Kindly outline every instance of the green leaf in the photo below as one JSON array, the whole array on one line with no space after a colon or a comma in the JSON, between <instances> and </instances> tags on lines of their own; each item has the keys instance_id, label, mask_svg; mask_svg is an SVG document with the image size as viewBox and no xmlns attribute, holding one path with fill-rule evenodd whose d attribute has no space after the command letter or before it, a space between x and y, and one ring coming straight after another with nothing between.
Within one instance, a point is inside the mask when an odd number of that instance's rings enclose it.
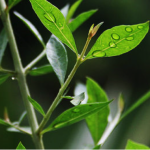
<instances>
[{"instance_id":1,"label":"green leaf","mask_svg":"<svg viewBox=\"0 0 150 150\"><path fill-rule=\"evenodd\" d=\"M32 134L31 129L31 127L19 127L20 130L19 130L14 127L11 127L7 128L7 131L12 132L24 133L32 135L30 134Z\"/></svg>"},{"instance_id":2,"label":"green leaf","mask_svg":"<svg viewBox=\"0 0 150 150\"><path fill-rule=\"evenodd\" d=\"M27 114L27 111L24 111L20 117L18 123L18 124L22 124L21 123Z\"/></svg>"},{"instance_id":3,"label":"green leaf","mask_svg":"<svg viewBox=\"0 0 150 150\"><path fill-rule=\"evenodd\" d=\"M53 35L52 35L46 46L46 54L49 61L60 82L61 85L63 85L65 78L68 62L67 54L66 50L64 46L58 39L58 38Z\"/></svg>"},{"instance_id":4,"label":"green leaf","mask_svg":"<svg viewBox=\"0 0 150 150\"><path fill-rule=\"evenodd\" d=\"M8 3L8 10L9 10L20 2L22 1L20 0L9 0Z\"/></svg>"},{"instance_id":5,"label":"green leaf","mask_svg":"<svg viewBox=\"0 0 150 150\"><path fill-rule=\"evenodd\" d=\"M53 69L51 65L43 65L45 66L37 67L31 68L33 69L29 71L29 73L32 77L33 76L45 75L45 74L53 72Z\"/></svg>"},{"instance_id":6,"label":"green leaf","mask_svg":"<svg viewBox=\"0 0 150 150\"><path fill-rule=\"evenodd\" d=\"M145 102L145 101L150 99L150 91L149 91L146 93L133 104L126 112L124 112L119 121L121 121L123 119L134 110L138 107Z\"/></svg>"},{"instance_id":7,"label":"green leaf","mask_svg":"<svg viewBox=\"0 0 150 150\"><path fill-rule=\"evenodd\" d=\"M69 11L66 18L66 22L69 23L69 21L72 17L80 4L82 1L83 0L77 0L71 7L69 10Z\"/></svg>"},{"instance_id":8,"label":"green leaf","mask_svg":"<svg viewBox=\"0 0 150 150\"><path fill-rule=\"evenodd\" d=\"M20 142L17 147L16 150L17 150L20 149L18 150L25 149L26 149L22 143Z\"/></svg>"},{"instance_id":9,"label":"green leaf","mask_svg":"<svg viewBox=\"0 0 150 150\"><path fill-rule=\"evenodd\" d=\"M45 113L42 107L33 99L29 96L28 95L28 99L35 109L44 116L45 116Z\"/></svg>"},{"instance_id":10,"label":"green leaf","mask_svg":"<svg viewBox=\"0 0 150 150\"><path fill-rule=\"evenodd\" d=\"M98 112L87 117L86 120L88 126L92 136L95 144L97 144L97 143L100 139L108 123L109 110L110 112L108 105L102 110L101 110ZM87 82L86 84L88 95L88 103L99 102L106 102L108 101L107 96L103 89L93 80L91 78L87 78Z\"/></svg>"},{"instance_id":11,"label":"green leaf","mask_svg":"<svg viewBox=\"0 0 150 150\"><path fill-rule=\"evenodd\" d=\"M62 96L62 98L69 99L73 99L73 97L69 96Z\"/></svg>"},{"instance_id":12,"label":"green leaf","mask_svg":"<svg viewBox=\"0 0 150 150\"><path fill-rule=\"evenodd\" d=\"M85 12L79 15L74 19L72 20L74 21L70 21L72 22L68 24L69 27L72 32L73 32L83 23L94 14L97 10L91 10L86 12Z\"/></svg>"},{"instance_id":13,"label":"green leaf","mask_svg":"<svg viewBox=\"0 0 150 150\"><path fill-rule=\"evenodd\" d=\"M101 145L97 145L92 149L100 149L101 147Z\"/></svg>"},{"instance_id":14,"label":"green leaf","mask_svg":"<svg viewBox=\"0 0 150 150\"><path fill-rule=\"evenodd\" d=\"M96 102L98 103L92 103L80 105L76 106L65 111L56 118L50 125L51 126L48 126L45 130L44 129L42 133L48 132L49 131L58 129L75 123L85 118L90 115L99 111L103 108L107 106L111 101L103 103Z\"/></svg>"},{"instance_id":15,"label":"green leaf","mask_svg":"<svg viewBox=\"0 0 150 150\"><path fill-rule=\"evenodd\" d=\"M9 123L2 119L0 119L0 124L7 126L11 126L10 125Z\"/></svg>"},{"instance_id":16,"label":"green leaf","mask_svg":"<svg viewBox=\"0 0 150 150\"><path fill-rule=\"evenodd\" d=\"M80 104L85 98L85 93L81 93L81 94L74 97L73 100L70 101L72 104L76 106Z\"/></svg>"},{"instance_id":17,"label":"green leaf","mask_svg":"<svg viewBox=\"0 0 150 150\"><path fill-rule=\"evenodd\" d=\"M4 53L5 50L7 45L8 41L7 35L5 29L3 29L0 34L0 66L1 64Z\"/></svg>"},{"instance_id":18,"label":"green leaf","mask_svg":"<svg viewBox=\"0 0 150 150\"><path fill-rule=\"evenodd\" d=\"M150 148L142 144L137 143L130 140L128 140L127 144L125 149L135 149L133 150L140 149L150 149Z\"/></svg>"},{"instance_id":19,"label":"green leaf","mask_svg":"<svg viewBox=\"0 0 150 150\"><path fill-rule=\"evenodd\" d=\"M61 10L61 12L65 18L66 18L66 17L68 13L69 8L69 4L65 5Z\"/></svg>"},{"instance_id":20,"label":"green leaf","mask_svg":"<svg viewBox=\"0 0 150 150\"><path fill-rule=\"evenodd\" d=\"M2 73L0 73L0 84L1 84L7 80L9 78L10 74Z\"/></svg>"},{"instance_id":21,"label":"green leaf","mask_svg":"<svg viewBox=\"0 0 150 150\"><path fill-rule=\"evenodd\" d=\"M14 10L14 14L24 23L35 36L43 46L44 48L45 46L45 44L42 37L34 25L28 20L19 13L15 11Z\"/></svg>"},{"instance_id":22,"label":"green leaf","mask_svg":"<svg viewBox=\"0 0 150 150\"><path fill-rule=\"evenodd\" d=\"M62 41L64 43L76 53L76 55L78 54L74 39L72 34L70 30L65 21L65 19L63 15L58 8L53 5L47 1L45 0L30 0L30 1L35 12L39 18L46 28Z\"/></svg>"},{"instance_id":23,"label":"green leaf","mask_svg":"<svg viewBox=\"0 0 150 150\"><path fill-rule=\"evenodd\" d=\"M97 57L108 57L120 55L129 51L135 48L143 39L147 33L149 29L149 20L148 22L140 24L134 25L128 26L130 25L123 25L114 27L103 32L98 39L90 51L85 58L85 59L89 59Z\"/></svg>"}]
</instances>

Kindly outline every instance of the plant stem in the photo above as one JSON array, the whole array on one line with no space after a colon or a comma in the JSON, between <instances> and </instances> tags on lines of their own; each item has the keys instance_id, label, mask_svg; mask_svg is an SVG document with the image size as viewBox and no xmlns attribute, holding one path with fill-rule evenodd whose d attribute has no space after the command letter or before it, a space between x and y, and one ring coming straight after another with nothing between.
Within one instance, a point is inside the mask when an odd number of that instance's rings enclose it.
<instances>
[{"instance_id":1,"label":"plant stem","mask_svg":"<svg viewBox=\"0 0 150 150\"><path fill-rule=\"evenodd\" d=\"M14 75L16 74L16 72L11 70L4 69L0 67L0 72L7 73Z\"/></svg>"},{"instance_id":2,"label":"plant stem","mask_svg":"<svg viewBox=\"0 0 150 150\"><path fill-rule=\"evenodd\" d=\"M48 121L52 113L58 104L63 95L64 92L68 86L76 72L78 68L83 61L84 60L83 58L88 46L91 39L88 37L84 47L81 54L77 59L77 61L75 65L67 79L64 84L59 91L57 95L52 104L48 110L45 116L40 124L38 129L37 132L38 133L40 133Z\"/></svg>"},{"instance_id":3,"label":"plant stem","mask_svg":"<svg viewBox=\"0 0 150 150\"><path fill-rule=\"evenodd\" d=\"M30 69L39 61L46 55L46 50L43 50L36 58L27 65L24 69L25 74L27 74L28 70Z\"/></svg>"},{"instance_id":4,"label":"plant stem","mask_svg":"<svg viewBox=\"0 0 150 150\"><path fill-rule=\"evenodd\" d=\"M18 76L17 76L20 89L23 99L27 112L28 116L29 123L31 127L32 131L32 137L35 145L37 149L44 149L43 142L42 143L42 138L38 135L36 133L37 127L38 129L38 124L34 110L32 106L29 102L28 99L29 91L27 85L25 76L24 72L18 50L14 35L10 20L9 15L6 11L6 4L4 0L0 0L0 10L2 18L2 19L5 29L6 30L9 42L12 55L15 68L16 71Z\"/></svg>"}]
</instances>

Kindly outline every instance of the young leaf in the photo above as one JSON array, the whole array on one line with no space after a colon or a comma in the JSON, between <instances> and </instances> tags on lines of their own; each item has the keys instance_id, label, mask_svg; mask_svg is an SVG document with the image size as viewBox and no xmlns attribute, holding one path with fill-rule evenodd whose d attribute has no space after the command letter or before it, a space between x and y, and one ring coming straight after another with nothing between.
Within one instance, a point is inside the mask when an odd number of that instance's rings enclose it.
<instances>
[{"instance_id":1,"label":"young leaf","mask_svg":"<svg viewBox=\"0 0 150 150\"><path fill-rule=\"evenodd\" d=\"M1 84L7 80L9 78L10 74L0 73L0 84Z\"/></svg>"},{"instance_id":2,"label":"young leaf","mask_svg":"<svg viewBox=\"0 0 150 150\"><path fill-rule=\"evenodd\" d=\"M92 149L100 149L101 147L101 145L97 145Z\"/></svg>"},{"instance_id":3,"label":"young leaf","mask_svg":"<svg viewBox=\"0 0 150 150\"><path fill-rule=\"evenodd\" d=\"M149 91L145 94L134 103L125 113L124 112L119 121L121 121L123 119L134 110L138 107L145 102L145 101L150 99L150 91Z\"/></svg>"},{"instance_id":4,"label":"young leaf","mask_svg":"<svg viewBox=\"0 0 150 150\"><path fill-rule=\"evenodd\" d=\"M17 150L26 149L22 143L20 141L16 149Z\"/></svg>"},{"instance_id":5,"label":"young leaf","mask_svg":"<svg viewBox=\"0 0 150 150\"><path fill-rule=\"evenodd\" d=\"M54 130L70 125L79 121L85 118L90 115L99 111L103 108L107 106L111 101L103 103L96 102L98 103L92 103L80 105L76 106L65 111L56 118L50 125L51 126L48 126L45 130L44 129L42 133L48 132L49 131Z\"/></svg>"},{"instance_id":6,"label":"young leaf","mask_svg":"<svg viewBox=\"0 0 150 150\"><path fill-rule=\"evenodd\" d=\"M33 99L29 96L28 95L28 99L35 109L44 116L45 116L45 113L42 107Z\"/></svg>"},{"instance_id":7,"label":"young leaf","mask_svg":"<svg viewBox=\"0 0 150 150\"><path fill-rule=\"evenodd\" d=\"M83 0L77 0L71 7L69 10L69 11L66 18L66 22L69 23L69 21L72 17L80 4L82 1Z\"/></svg>"},{"instance_id":8,"label":"young leaf","mask_svg":"<svg viewBox=\"0 0 150 150\"><path fill-rule=\"evenodd\" d=\"M65 18L66 18L66 17L68 13L69 8L69 4L68 4L62 8L61 11L61 12Z\"/></svg>"},{"instance_id":9,"label":"young leaf","mask_svg":"<svg viewBox=\"0 0 150 150\"><path fill-rule=\"evenodd\" d=\"M36 76L43 75L48 73L53 72L53 69L51 65L46 65L39 67L34 67L31 71L30 69L29 73L31 76Z\"/></svg>"},{"instance_id":10,"label":"young leaf","mask_svg":"<svg viewBox=\"0 0 150 150\"><path fill-rule=\"evenodd\" d=\"M70 48L77 54L78 54L75 43L73 36L70 30L65 21L65 19L63 15L60 11L60 10L50 3L48 1L44 0L30 0L30 1L35 12L41 21L47 29L51 32L57 37Z\"/></svg>"},{"instance_id":11,"label":"young leaf","mask_svg":"<svg viewBox=\"0 0 150 150\"><path fill-rule=\"evenodd\" d=\"M22 124L21 123L27 114L27 111L24 111L20 117L18 123L18 124Z\"/></svg>"},{"instance_id":12,"label":"young leaf","mask_svg":"<svg viewBox=\"0 0 150 150\"><path fill-rule=\"evenodd\" d=\"M8 3L8 10L9 10L20 2L22 0L9 0Z\"/></svg>"},{"instance_id":13,"label":"young leaf","mask_svg":"<svg viewBox=\"0 0 150 150\"><path fill-rule=\"evenodd\" d=\"M66 50L64 46L58 39L58 38L53 35L52 35L46 46L46 54L49 61L60 82L61 85L63 85L66 73L68 62L67 54Z\"/></svg>"},{"instance_id":14,"label":"young leaf","mask_svg":"<svg viewBox=\"0 0 150 150\"><path fill-rule=\"evenodd\" d=\"M98 39L94 45L85 58L85 59L89 59L97 57L108 57L120 55L129 51L135 48L143 39L147 33L149 29L149 20L148 22L140 24L134 25L128 26L130 25L123 25L114 27L103 32Z\"/></svg>"},{"instance_id":15,"label":"young leaf","mask_svg":"<svg viewBox=\"0 0 150 150\"><path fill-rule=\"evenodd\" d=\"M44 48L45 46L45 44L42 37L38 31L33 24L19 13L15 11L14 14L24 23L35 36L43 46Z\"/></svg>"},{"instance_id":16,"label":"young leaf","mask_svg":"<svg viewBox=\"0 0 150 150\"><path fill-rule=\"evenodd\" d=\"M6 34L5 29L3 29L0 34L0 65L1 65L3 54L4 56L4 52L6 48L8 41L7 35Z\"/></svg>"},{"instance_id":17,"label":"young leaf","mask_svg":"<svg viewBox=\"0 0 150 150\"><path fill-rule=\"evenodd\" d=\"M18 132L18 133L25 133L25 134L28 134L31 135L33 133L31 132L31 127L19 127L19 129L16 128L15 127L9 127L9 128L7 128L7 131L9 131L9 132ZM20 129L20 130L19 130Z\"/></svg>"},{"instance_id":18,"label":"young leaf","mask_svg":"<svg viewBox=\"0 0 150 150\"><path fill-rule=\"evenodd\" d=\"M108 123L109 110L110 112L108 105L102 110L101 110L98 112L87 117L86 120L88 126L92 136L95 144L97 144L101 137ZM86 84L88 95L88 103L99 102L106 102L108 101L107 96L103 89L93 80L91 78L87 78L87 82Z\"/></svg>"},{"instance_id":19,"label":"young leaf","mask_svg":"<svg viewBox=\"0 0 150 150\"><path fill-rule=\"evenodd\" d=\"M137 143L130 140L128 140L127 144L125 149L150 149L150 148L142 144Z\"/></svg>"},{"instance_id":20,"label":"young leaf","mask_svg":"<svg viewBox=\"0 0 150 150\"><path fill-rule=\"evenodd\" d=\"M76 106L80 104L85 98L85 93L81 93L81 94L74 97L73 100L70 101L72 104Z\"/></svg>"},{"instance_id":21,"label":"young leaf","mask_svg":"<svg viewBox=\"0 0 150 150\"><path fill-rule=\"evenodd\" d=\"M86 12L85 12L81 14L74 19L72 20L74 21L70 21L72 22L68 24L69 27L72 32L73 32L83 23L94 14L97 10L91 10Z\"/></svg>"},{"instance_id":22,"label":"young leaf","mask_svg":"<svg viewBox=\"0 0 150 150\"><path fill-rule=\"evenodd\" d=\"M9 123L2 119L0 119L0 124L7 126L11 126L10 125Z\"/></svg>"}]
</instances>

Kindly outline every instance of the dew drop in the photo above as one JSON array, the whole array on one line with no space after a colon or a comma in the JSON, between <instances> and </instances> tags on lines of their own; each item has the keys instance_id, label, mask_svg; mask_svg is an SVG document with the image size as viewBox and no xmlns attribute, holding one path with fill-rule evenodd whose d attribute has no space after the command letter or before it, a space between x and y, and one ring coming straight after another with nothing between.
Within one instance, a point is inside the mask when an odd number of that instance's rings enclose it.
<instances>
[{"instance_id":1,"label":"dew drop","mask_svg":"<svg viewBox=\"0 0 150 150\"><path fill-rule=\"evenodd\" d=\"M130 36L126 38L127 41L131 41L135 38L132 36Z\"/></svg>"},{"instance_id":2,"label":"dew drop","mask_svg":"<svg viewBox=\"0 0 150 150\"><path fill-rule=\"evenodd\" d=\"M111 48L115 48L116 46L117 45L113 42L110 42L109 45Z\"/></svg>"},{"instance_id":3,"label":"dew drop","mask_svg":"<svg viewBox=\"0 0 150 150\"><path fill-rule=\"evenodd\" d=\"M144 26L140 25L136 27L139 29L143 29L143 27Z\"/></svg>"},{"instance_id":4,"label":"dew drop","mask_svg":"<svg viewBox=\"0 0 150 150\"><path fill-rule=\"evenodd\" d=\"M10 78L13 80L17 80L17 78L15 77Z\"/></svg>"},{"instance_id":5,"label":"dew drop","mask_svg":"<svg viewBox=\"0 0 150 150\"><path fill-rule=\"evenodd\" d=\"M94 56L92 57L103 57L107 54L105 52L98 50L96 51L94 51L92 55Z\"/></svg>"},{"instance_id":6,"label":"dew drop","mask_svg":"<svg viewBox=\"0 0 150 150\"><path fill-rule=\"evenodd\" d=\"M80 111L80 109L76 108L72 111L76 113Z\"/></svg>"},{"instance_id":7,"label":"dew drop","mask_svg":"<svg viewBox=\"0 0 150 150\"><path fill-rule=\"evenodd\" d=\"M120 38L120 36L118 34L114 33L111 35L114 40L119 40Z\"/></svg>"},{"instance_id":8,"label":"dew drop","mask_svg":"<svg viewBox=\"0 0 150 150\"><path fill-rule=\"evenodd\" d=\"M56 19L52 13L47 14L49 13L45 13L44 16L47 20L53 22L53 23L56 22Z\"/></svg>"},{"instance_id":9,"label":"dew drop","mask_svg":"<svg viewBox=\"0 0 150 150\"><path fill-rule=\"evenodd\" d=\"M127 32L132 32L134 30L130 27L126 27L125 30Z\"/></svg>"}]
</instances>

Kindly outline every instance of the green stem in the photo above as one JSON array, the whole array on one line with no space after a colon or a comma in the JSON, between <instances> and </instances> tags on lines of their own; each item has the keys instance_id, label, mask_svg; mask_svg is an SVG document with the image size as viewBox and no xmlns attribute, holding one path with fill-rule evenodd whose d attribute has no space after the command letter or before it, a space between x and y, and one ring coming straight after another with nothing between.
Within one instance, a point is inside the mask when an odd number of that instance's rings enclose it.
<instances>
[{"instance_id":1,"label":"green stem","mask_svg":"<svg viewBox=\"0 0 150 150\"><path fill-rule=\"evenodd\" d=\"M0 67L0 72L7 73L14 75L16 74L16 72L11 70L4 69Z\"/></svg>"},{"instance_id":2,"label":"green stem","mask_svg":"<svg viewBox=\"0 0 150 150\"><path fill-rule=\"evenodd\" d=\"M42 138L38 135L36 133L37 127L38 129L38 124L34 110L32 106L29 102L28 99L28 95L30 95L27 85L25 76L21 61L18 50L14 35L10 20L9 15L6 11L6 4L4 0L0 0L0 10L2 18L2 19L5 29L6 30L9 42L12 55L15 68L16 71L18 76L18 82L23 99L28 115L29 124L30 124L32 131L32 137L35 145L37 149L44 149L43 142L42 143Z\"/></svg>"},{"instance_id":3,"label":"green stem","mask_svg":"<svg viewBox=\"0 0 150 150\"><path fill-rule=\"evenodd\" d=\"M37 132L38 133L40 133L48 121L52 113L58 104L63 95L64 92L68 86L76 72L78 68L84 59L83 58L88 46L91 39L89 38L87 38L87 40L81 54L77 59L77 61L75 65L67 79L64 84L59 91L57 95L52 104L48 110L45 116L40 124L38 129Z\"/></svg>"}]
</instances>

